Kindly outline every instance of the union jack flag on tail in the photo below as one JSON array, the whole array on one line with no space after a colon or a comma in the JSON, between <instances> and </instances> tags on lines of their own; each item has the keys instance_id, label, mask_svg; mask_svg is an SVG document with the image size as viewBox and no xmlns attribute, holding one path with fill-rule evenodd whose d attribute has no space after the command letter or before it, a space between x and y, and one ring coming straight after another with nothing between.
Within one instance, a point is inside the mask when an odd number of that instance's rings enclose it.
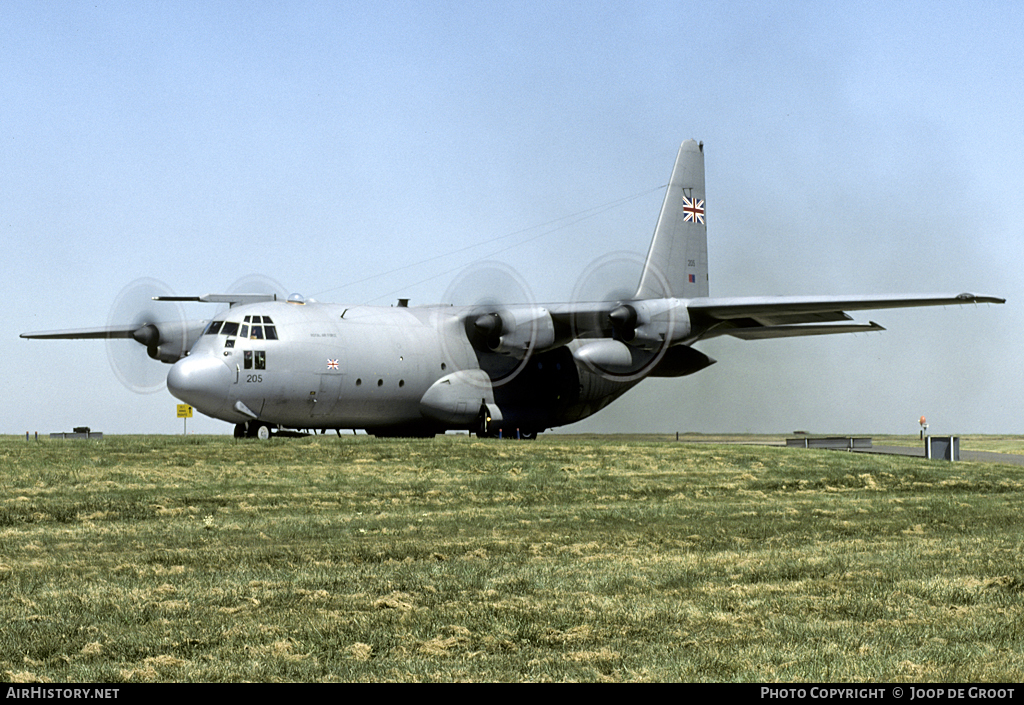
<instances>
[{"instance_id":1,"label":"union jack flag on tail","mask_svg":"<svg viewBox=\"0 0 1024 705\"><path fill-rule=\"evenodd\" d=\"M702 224L705 224L704 200L695 198L692 200L683 195L683 203L684 221Z\"/></svg>"}]
</instances>

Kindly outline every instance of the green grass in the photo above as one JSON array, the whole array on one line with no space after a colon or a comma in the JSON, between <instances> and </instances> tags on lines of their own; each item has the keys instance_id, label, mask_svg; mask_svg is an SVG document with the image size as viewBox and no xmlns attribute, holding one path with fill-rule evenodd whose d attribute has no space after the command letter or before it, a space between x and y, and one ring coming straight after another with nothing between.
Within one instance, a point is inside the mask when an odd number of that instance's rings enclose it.
<instances>
[{"instance_id":1,"label":"green grass","mask_svg":"<svg viewBox=\"0 0 1024 705\"><path fill-rule=\"evenodd\" d=\"M1021 470L1017 467L778 448L551 435L532 443L445 437L427 441L325 436L263 443L219 437L119 437L91 443L0 438L0 677L15 681L720 681L1019 681L1024 680L1024 586ZM1020 441L1002 436L1003 448Z\"/></svg>"}]
</instances>

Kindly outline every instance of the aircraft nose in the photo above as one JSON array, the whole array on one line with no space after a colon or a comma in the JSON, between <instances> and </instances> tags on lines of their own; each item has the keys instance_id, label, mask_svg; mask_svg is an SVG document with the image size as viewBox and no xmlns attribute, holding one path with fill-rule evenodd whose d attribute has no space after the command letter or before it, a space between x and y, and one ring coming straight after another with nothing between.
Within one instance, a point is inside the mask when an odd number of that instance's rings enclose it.
<instances>
[{"instance_id":1,"label":"aircraft nose","mask_svg":"<svg viewBox=\"0 0 1024 705\"><path fill-rule=\"evenodd\" d=\"M224 403L230 387L234 380L234 373L222 360L209 356L190 357L180 360L172 366L167 378L167 389L176 397L201 411L214 411Z\"/></svg>"}]
</instances>

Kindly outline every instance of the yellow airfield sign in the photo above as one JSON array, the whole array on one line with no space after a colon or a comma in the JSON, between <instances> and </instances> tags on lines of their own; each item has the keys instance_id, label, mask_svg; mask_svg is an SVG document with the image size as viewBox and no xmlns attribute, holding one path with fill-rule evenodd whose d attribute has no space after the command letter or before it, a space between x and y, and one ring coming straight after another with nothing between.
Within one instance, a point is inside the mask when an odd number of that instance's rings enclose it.
<instances>
[{"instance_id":1,"label":"yellow airfield sign","mask_svg":"<svg viewBox=\"0 0 1024 705\"><path fill-rule=\"evenodd\" d=\"M193 418L193 409L191 405L185 404L177 404L177 418Z\"/></svg>"}]
</instances>

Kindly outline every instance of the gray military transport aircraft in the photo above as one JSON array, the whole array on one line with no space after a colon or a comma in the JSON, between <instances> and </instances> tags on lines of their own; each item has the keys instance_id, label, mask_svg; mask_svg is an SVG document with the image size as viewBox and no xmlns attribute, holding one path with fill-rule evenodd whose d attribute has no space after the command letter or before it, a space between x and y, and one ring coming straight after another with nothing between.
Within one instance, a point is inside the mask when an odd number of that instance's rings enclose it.
<instances>
[{"instance_id":1,"label":"gray military transport aircraft","mask_svg":"<svg viewBox=\"0 0 1024 705\"><path fill-rule=\"evenodd\" d=\"M283 300L267 294L213 294L191 297L160 296L155 300L227 303L230 307L210 321L147 322L101 328L27 333L22 338L129 338L147 347L149 357L172 365L165 381L170 392L204 414L235 424L235 436L265 438L286 430L362 429L379 436L430 436L450 430L466 430L480 435L533 439L539 431L579 421L599 411L647 377L682 377L716 362L693 346L701 340L727 334L744 340L885 330L876 323L854 323L845 311L1004 302L1001 298L971 294L714 298L709 296L703 144L689 139L681 144L636 292L625 299L582 303L456 306L350 306L313 301L294 294Z\"/></svg>"}]
</instances>

